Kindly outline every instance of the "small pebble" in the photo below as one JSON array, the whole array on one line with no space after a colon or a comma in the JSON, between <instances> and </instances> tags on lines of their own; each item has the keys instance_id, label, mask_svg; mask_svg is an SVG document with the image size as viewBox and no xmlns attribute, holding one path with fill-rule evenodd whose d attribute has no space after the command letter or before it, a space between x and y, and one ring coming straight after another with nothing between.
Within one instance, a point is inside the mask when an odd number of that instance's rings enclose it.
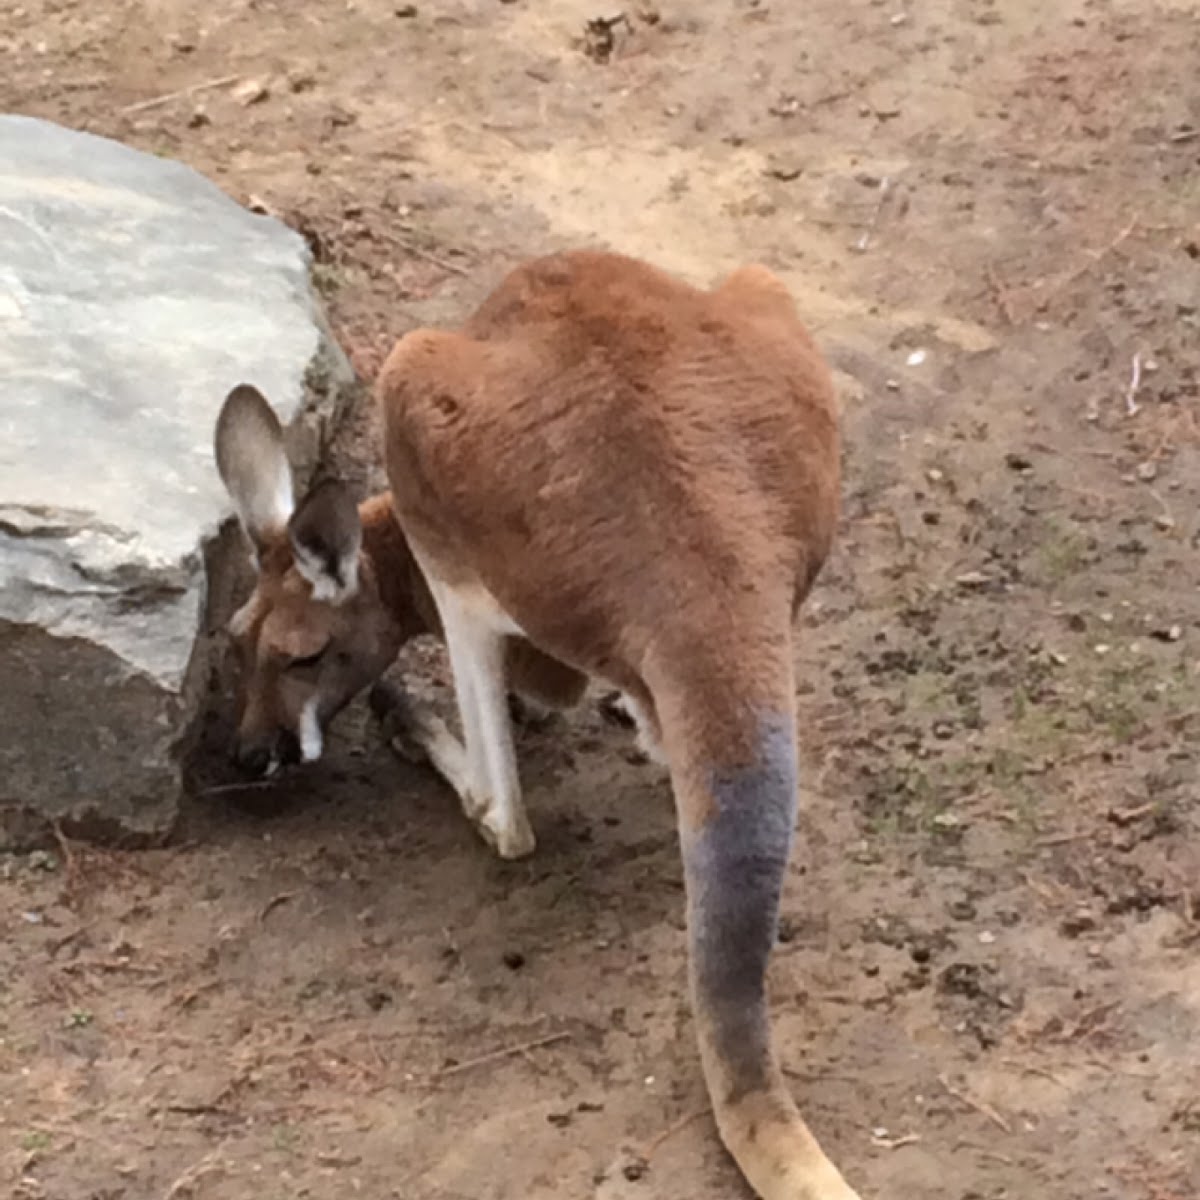
<instances>
[{"instance_id":1,"label":"small pebble","mask_svg":"<svg viewBox=\"0 0 1200 1200\"><path fill-rule=\"evenodd\" d=\"M262 102L269 98L270 94L269 88L260 81L251 79L243 82L234 88L232 94L235 99L244 106L248 106Z\"/></svg>"},{"instance_id":2,"label":"small pebble","mask_svg":"<svg viewBox=\"0 0 1200 1200\"><path fill-rule=\"evenodd\" d=\"M1097 924L1095 916L1091 911L1085 908L1080 908L1073 914L1063 919L1059 927L1062 934L1067 937L1076 937L1080 934L1094 930Z\"/></svg>"},{"instance_id":3,"label":"small pebble","mask_svg":"<svg viewBox=\"0 0 1200 1200\"><path fill-rule=\"evenodd\" d=\"M639 1158L631 1161L623 1167L622 1172L625 1179L630 1182L636 1182L644 1177L648 1169L648 1166L644 1159Z\"/></svg>"}]
</instances>

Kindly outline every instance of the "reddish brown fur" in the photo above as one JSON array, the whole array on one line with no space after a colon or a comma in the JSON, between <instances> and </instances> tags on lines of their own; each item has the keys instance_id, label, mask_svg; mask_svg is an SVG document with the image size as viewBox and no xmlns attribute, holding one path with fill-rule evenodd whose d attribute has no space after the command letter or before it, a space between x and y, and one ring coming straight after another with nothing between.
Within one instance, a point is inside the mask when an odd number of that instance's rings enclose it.
<instances>
[{"instance_id":1,"label":"reddish brown fur","mask_svg":"<svg viewBox=\"0 0 1200 1200\"><path fill-rule=\"evenodd\" d=\"M723 1137L752 1183L767 1200L857 1200L801 1122L769 1050L761 961L733 969L741 927L769 945L795 793L790 623L827 557L837 521L840 484L838 420L830 376L782 284L762 266L740 269L711 292L690 287L641 262L603 253L576 252L533 261L512 272L458 333L418 330L398 342L379 377L387 467L398 517L423 565L459 612L497 628L496 608L550 655L622 689L646 710L668 753L683 836L693 919L713 928L692 928L695 998L706 1072ZM753 1019L741 1021L743 990ZM740 1021L751 1044L741 1047Z\"/></svg>"},{"instance_id":2,"label":"reddish brown fur","mask_svg":"<svg viewBox=\"0 0 1200 1200\"><path fill-rule=\"evenodd\" d=\"M749 605L799 606L827 555L836 525L840 483L836 410L829 375L782 285L762 267L744 267L711 293L689 288L650 267L611 255L579 254L538 261L512 274L458 334L419 330L403 339L384 366L379 386L388 426L386 459L403 524L449 583L479 579L540 646L651 704L645 685L652 640L673 632L690 643L678 652L715 654L731 664L758 657L759 632L740 623L722 584L730 578L750 581ZM556 439L603 457L616 445L620 456L582 476L558 469ZM691 388L689 377L702 370L711 342L735 359L736 371L723 362L724 378ZM756 460L739 462L712 433L731 426ZM738 761L742 746L720 747L733 731L712 728L705 739L716 757ZM624 479L637 480L649 500L641 512L630 509ZM620 362L604 360L605 331L620 331ZM612 388L616 376L621 401L608 407L590 404L598 390ZM741 482L748 465L758 487L748 495ZM659 552L665 534L677 552L666 562ZM538 509L553 509L554 521L539 520ZM690 644L698 629L706 630L703 646Z\"/></svg>"}]
</instances>

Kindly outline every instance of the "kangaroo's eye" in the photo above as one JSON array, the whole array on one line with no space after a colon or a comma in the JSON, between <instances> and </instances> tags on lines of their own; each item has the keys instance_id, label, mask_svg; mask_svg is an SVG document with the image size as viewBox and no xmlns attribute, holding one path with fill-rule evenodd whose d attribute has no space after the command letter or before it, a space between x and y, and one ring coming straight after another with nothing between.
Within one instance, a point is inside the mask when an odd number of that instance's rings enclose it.
<instances>
[{"instance_id":1,"label":"kangaroo's eye","mask_svg":"<svg viewBox=\"0 0 1200 1200\"><path fill-rule=\"evenodd\" d=\"M287 664L286 670L301 670L314 667L323 659L329 648L328 643L325 647L313 654L307 656L291 659Z\"/></svg>"}]
</instances>

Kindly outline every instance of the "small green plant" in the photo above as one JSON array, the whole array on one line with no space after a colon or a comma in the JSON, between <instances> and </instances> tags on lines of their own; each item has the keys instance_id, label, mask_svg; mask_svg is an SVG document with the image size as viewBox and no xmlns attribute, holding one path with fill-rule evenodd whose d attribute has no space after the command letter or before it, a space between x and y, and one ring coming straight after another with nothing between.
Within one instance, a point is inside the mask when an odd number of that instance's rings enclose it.
<instances>
[{"instance_id":1,"label":"small green plant","mask_svg":"<svg viewBox=\"0 0 1200 1200\"><path fill-rule=\"evenodd\" d=\"M344 285L346 281L344 272L335 264L326 262L318 262L311 267L311 278L313 286L319 295L326 300L333 298Z\"/></svg>"},{"instance_id":2,"label":"small green plant","mask_svg":"<svg viewBox=\"0 0 1200 1200\"><path fill-rule=\"evenodd\" d=\"M1048 520L1038 542L1037 556L1039 571L1045 582L1051 584L1061 583L1084 568L1088 564L1089 546L1087 538L1077 530L1058 521Z\"/></svg>"},{"instance_id":3,"label":"small green plant","mask_svg":"<svg viewBox=\"0 0 1200 1200\"><path fill-rule=\"evenodd\" d=\"M49 1149L52 1141L50 1133L44 1130L31 1130L23 1135L21 1142L22 1149L27 1153L43 1152Z\"/></svg>"},{"instance_id":4,"label":"small green plant","mask_svg":"<svg viewBox=\"0 0 1200 1200\"><path fill-rule=\"evenodd\" d=\"M94 1019L93 1015L89 1010L83 1009L75 1009L70 1012L65 1021L65 1025L69 1028L83 1028L91 1025Z\"/></svg>"},{"instance_id":5,"label":"small green plant","mask_svg":"<svg viewBox=\"0 0 1200 1200\"><path fill-rule=\"evenodd\" d=\"M277 1151L286 1152L291 1152L295 1150L297 1139L297 1133L294 1127L282 1122L275 1125L272 1130L272 1144Z\"/></svg>"}]
</instances>

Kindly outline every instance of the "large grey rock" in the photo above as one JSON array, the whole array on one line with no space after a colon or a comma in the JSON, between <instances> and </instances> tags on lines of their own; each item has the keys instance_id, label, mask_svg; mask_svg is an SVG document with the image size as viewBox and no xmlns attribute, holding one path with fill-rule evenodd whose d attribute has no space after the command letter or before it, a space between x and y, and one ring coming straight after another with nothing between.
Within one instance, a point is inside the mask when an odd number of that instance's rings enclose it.
<instances>
[{"instance_id":1,"label":"large grey rock","mask_svg":"<svg viewBox=\"0 0 1200 1200\"><path fill-rule=\"evenodd\" d=\"M246 211L191 169L100 138L23 117L0 115L0 801L11 840L31 812L83 835L105 833L142 841L169 833L180 802L180 766L193 739L214 649L203 633L214 617L214 588L232 556L245 557L234 537L214 540L229 511L212 460L212 431L218 408L232 385L251 381L270 397L287 426L302 476L352 383L353 373L328 336L309 282L309 254L303 239L278 222Z\"/></svg>"}]
</instances>

